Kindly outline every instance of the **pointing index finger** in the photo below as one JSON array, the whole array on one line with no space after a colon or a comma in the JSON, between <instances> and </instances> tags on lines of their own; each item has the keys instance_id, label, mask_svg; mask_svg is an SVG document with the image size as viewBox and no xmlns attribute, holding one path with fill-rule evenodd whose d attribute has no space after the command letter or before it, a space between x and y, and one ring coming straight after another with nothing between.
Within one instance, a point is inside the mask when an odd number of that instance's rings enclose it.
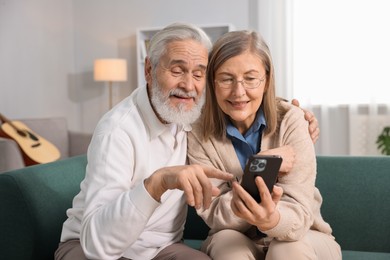
<instances>
[{"instance_id":1,"label":"pointing index finger","mask_svg":"<svg viewBox=\"0 0 390 260\"><path fill-rule=\"evenodd\" d=\"M205 173L207 177L211 178L215 178L223 180L229 181L233 180L233 174L226 172L220 170L212 167L207 166L203 166L204 173Z\"/></svg>"}]
</instances>

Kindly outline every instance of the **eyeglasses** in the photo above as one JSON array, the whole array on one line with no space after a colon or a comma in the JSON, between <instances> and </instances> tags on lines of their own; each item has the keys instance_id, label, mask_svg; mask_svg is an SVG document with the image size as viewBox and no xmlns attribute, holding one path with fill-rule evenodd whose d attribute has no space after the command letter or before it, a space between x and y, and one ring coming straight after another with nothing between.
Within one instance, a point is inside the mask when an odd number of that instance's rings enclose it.
<instances>
[{"instance_id":1,"label":"eyeglasses","mask_svg":"<svg viewBox=\"0 0 390 260\"><path fill-rule=\"evenodd\" d=\"M260 85L265 79L265 75L263 78L247 77L246 76L243 80L239 81L235 78L231 77L227 78L223 78L215 80L215 81L221 89L230 89L230 90L239 83L241 83L245 89L254 89L260 86Z\"/></svg>"}]
</instances>

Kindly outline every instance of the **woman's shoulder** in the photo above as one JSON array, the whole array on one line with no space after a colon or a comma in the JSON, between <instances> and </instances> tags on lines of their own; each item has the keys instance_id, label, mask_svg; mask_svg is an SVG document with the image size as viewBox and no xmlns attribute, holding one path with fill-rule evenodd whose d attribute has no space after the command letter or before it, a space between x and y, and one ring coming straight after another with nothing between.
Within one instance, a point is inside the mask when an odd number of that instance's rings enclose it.
<instances>
[{"instance_id":1,"label":"woman's shoulder","mask_svg":"<svg viewBox=\"0 0 390 260\"><path fill-rule=\"evenodd\" d=\"M191 125L191 131L188 133L195 136L199 136L201 135L203 130L202 125L202 121L199 119L197 120L193 123Z\"/></svg>"}]
</instances>

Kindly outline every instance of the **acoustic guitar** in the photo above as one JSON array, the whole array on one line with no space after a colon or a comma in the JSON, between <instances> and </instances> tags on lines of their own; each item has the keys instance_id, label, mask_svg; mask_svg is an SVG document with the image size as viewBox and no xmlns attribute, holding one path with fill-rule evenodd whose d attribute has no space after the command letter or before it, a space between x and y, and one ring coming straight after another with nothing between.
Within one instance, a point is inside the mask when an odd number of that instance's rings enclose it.
<instances>
[{"instance_id":1,"label":"acoustic guitar","mask_svg":"<svg viewBox=\"0 0 390 260\"><path fill-rule=\"evenodd\" d=\"M54 161L60 159L60 153L56 146L51 143L31 130L23 123L19 121L10 121L4 116L0 113L0 121L3 122L0 127L0 136L14 140L18 145L22 152L24 161L26 166L37 164L46 163Z\"/></svg>"}]
</instances>

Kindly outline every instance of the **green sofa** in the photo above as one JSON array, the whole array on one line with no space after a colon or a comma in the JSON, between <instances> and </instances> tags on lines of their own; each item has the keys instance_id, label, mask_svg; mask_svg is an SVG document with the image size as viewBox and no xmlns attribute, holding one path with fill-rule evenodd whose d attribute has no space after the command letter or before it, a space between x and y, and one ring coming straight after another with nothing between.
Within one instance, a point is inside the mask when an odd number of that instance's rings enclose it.
<instances>
[{"instance_id":1,"label":"green sofa","mask_svg":"<svg viewBox=\"0 0 390 260\"><path fill-rule=\"evenodd\" d=\"M0 174L0 259L26 260L31 259L53 259L53 254L58 244L63 221L66 219L65 210L71 206L72 198L79 192L79 185L84 176L86 161L86 156L82 155L47 164L33 166ZM390 195L390 157L318 156L318 170L317 185L321 191L324 199L322 210L323 217L332 225L335 237L342 247L344 260L390 259ZM190 207L185 229L184 238L186 243L197 248L206 236L208 228Z\"/></svg>"}]
</instances>

